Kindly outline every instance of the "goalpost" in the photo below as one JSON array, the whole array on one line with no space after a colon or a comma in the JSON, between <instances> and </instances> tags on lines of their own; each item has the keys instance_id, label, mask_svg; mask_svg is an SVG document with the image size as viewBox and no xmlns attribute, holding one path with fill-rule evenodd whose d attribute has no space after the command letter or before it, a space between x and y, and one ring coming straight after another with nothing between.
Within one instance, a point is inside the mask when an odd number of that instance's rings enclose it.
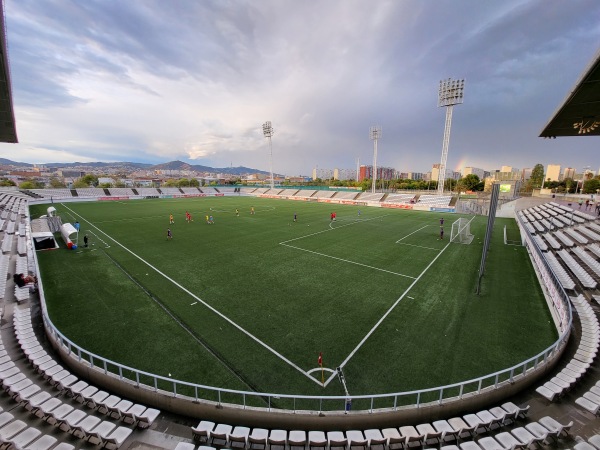
<instances>
[{"instance_id":1,"label":"goalpost","mask_svg":"<svg viewBox=\"0 0 600 450\"><path fill-rule=\"evenodd\" d=\"M460 218L453 223L451 230L450 242L465 244L469 244L473 241L474 235L470 231L470 224L474 217L470 219L464 218Z\"/></svg>"}]
</instances>

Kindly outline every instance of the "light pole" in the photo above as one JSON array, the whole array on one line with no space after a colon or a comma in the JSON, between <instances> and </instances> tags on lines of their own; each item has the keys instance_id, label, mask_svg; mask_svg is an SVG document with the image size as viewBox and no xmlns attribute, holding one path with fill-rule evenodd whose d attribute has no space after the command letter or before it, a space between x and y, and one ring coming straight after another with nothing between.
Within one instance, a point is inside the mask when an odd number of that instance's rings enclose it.
<instances>
[{"instance_id":1,"label":"light pole","mask_svg":"<svg viewBox=\"0 0 600 450\"><path fill-rule=\"evenodd\" d=\"M270 186L272 190L274 188L273 165L272 141L272 138L274 131L271 123L272 122L268 121L263 124L263 133L265 137L269 139L270 153Z\"/></svg>"},{"instance_id":2,"label":"light pole","mask_svg":"<svg viewBox=\"0 0 600 450\"><path fill-rule=\"evenodd\" d=\"M438 178L438 194L443 196L446 173L446 166L451 128L452 114L454 105L463 103L464 83L464 79L458 80L454 80L450 79L440 81L438 107L446 107L446 113L445 126L441 159Z\"/></svg>"},{"instance_id":3,"label":"light pole","mask_svg":"<svg viewBox=\"0 0 600 450\"><path fill-rule=\"evenodd\" d=\"M373 174L372 193L376 193L377 169L377 142L380 137L381 139L382 130L380 125L370 126L370 139L374 141L374 145L373 168Z\"/></svg>"}]
</instances>

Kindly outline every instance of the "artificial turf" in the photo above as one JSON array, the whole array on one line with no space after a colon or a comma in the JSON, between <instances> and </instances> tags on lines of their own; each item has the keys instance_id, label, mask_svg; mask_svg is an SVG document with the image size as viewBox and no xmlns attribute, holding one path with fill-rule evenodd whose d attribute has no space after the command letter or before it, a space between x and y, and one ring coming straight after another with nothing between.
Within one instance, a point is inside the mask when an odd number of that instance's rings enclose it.
<instances>
[{"instance_id":1,"label":"artificial turf","mask_svg":"<svg viewBox=\"0 0 600 450\"><path fill-rule=\"evenodd\" d=\"M503 245L503 225L514 227L514 219L497 219L480 296L474 294L486 218L476 217L470 226L475 238L471 245L448 244L451 223L460 216L445 213L445 240L439 240L439 213L359 207L321 203L266 199L242 196L54 204L64 222L80 221L81 231L90 237L90 247L70 251L65 248L37 253L50 319L68 338L91 352L137 369L194 383L248 391L314 395L342 395L344 391L337 378L325 371L326 387L321 386L317 357L321 351L326 370L342 366L350 395L398 392L444 385L481 376L515 365L550 346L558 336L525 248ZM32 218L44 213L45 205L31 206ZM184 212L190 211L195 221L186 223ZM206 224L205 215L213 215L215 224ZM174 238L167 241L166 230L170 225ZM330 222L330 212L337 212L337 221ZM171 212L176 224L168 225Z\"/></svg>"}]
</instances>

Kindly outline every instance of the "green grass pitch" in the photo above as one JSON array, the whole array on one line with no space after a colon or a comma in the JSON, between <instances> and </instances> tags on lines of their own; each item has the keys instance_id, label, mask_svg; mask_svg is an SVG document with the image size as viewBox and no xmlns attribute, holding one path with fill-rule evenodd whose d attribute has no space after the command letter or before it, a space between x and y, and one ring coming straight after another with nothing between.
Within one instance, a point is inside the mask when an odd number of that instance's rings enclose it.
<instances>
[{"instance_id":1,"label":"green grass pitch","mask_svg":"<svg viewBox=\"0 0 600 450\"><path fill-rule=\"evenodd\" d=\"M211 197L178 199L67 203L54 205L64 222L80 221L79 249L37 252L51 321L70 339L90 351L134 368L184 381L239 390L310 395L343 395L343 387L330 370L342 365L351 395L399 392L444 385L477 377L517 364L548 347L558 336L525 248L503 245L503 225L514 233L515 221L497 218L481 296L474 295L486 218L478 217L472 221L473 244L448 244L451 225L460 216L445 213L445 240L439 240L440 214L307 202L241 197ZM45 213L46 205L31 206L33 218ZM317 362L319 352L323 352L325 387ZM83 248L83 233L89 234L91 246ZM190 211L195 221L187 224L184 212ZM206 215L213 215L215 224L206 224ZM166 228L170 227L174 238L167 241ZM176 223L168 225L171 212ZM329 221L334 210L338 220Z\"/></svg>"}]
</instances>

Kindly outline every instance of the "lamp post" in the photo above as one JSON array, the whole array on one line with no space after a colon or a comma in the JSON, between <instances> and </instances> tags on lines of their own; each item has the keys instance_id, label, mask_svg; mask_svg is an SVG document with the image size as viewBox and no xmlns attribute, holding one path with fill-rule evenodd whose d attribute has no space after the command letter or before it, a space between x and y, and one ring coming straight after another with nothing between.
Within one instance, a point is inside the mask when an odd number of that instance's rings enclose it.
<instances>
[{"instance_id":1,"label":"lamp post","mask_svg":"<svg viewBox=\"0 0 600 450\"><path fill-rule=\"evenodd\" d=\"M376 125L370 127L369 136L370 134L370 139L374 141L374 145L373 168L373 174L372 193L376 193L377 169L377 140L381 137L382 131L381 126Z\"/></svg>"},{"instance_id":2,"label":"lamp post","mask_svg":"<svg viewBox=\"0 0 600 450\"><path fill-rule=\"evenodd\" d=\"M463 103L464 83L464 79L458 80L449 79L440 81L438 107L446 107L446 113L445 126L441 159L438 178L438 194L443 196L446 173L446 163L447 159L450 135L453 109L454 105Z\"/></svg>"},{"instance_id":3,"label":"lamp post","mask_svg":"<svg viewBox=\"0 0 600 450\"><path fill-rule=\"evenodd\" d=\"M272 141L272 138L274 131L271 123L272 122L268 121L263 124L263 133L265 137L269 139L270 155L270 188L272 189L274 188L273 165Z\"/></svg>"}]
</instances>

